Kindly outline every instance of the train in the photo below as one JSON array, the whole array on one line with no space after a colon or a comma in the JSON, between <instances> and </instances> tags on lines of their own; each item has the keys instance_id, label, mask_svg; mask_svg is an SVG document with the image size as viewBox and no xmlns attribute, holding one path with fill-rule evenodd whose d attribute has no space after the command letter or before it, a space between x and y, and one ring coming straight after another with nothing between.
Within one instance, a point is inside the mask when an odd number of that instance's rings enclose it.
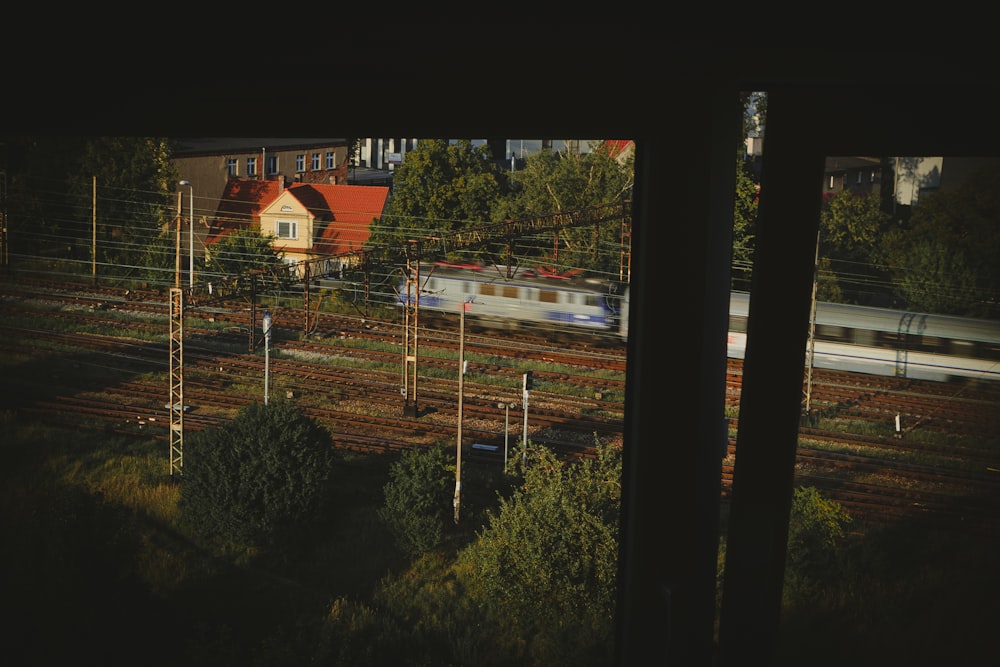
<instances>
[{"instance_id":1,"label":"train","mask_svg":"<svg viewBox=\"0 0 1000 667\"><path fill-rule=\"evenodd\" d=\"M486 327L511 330L533 326L544 329L554 335L564 337L601 335L624 342L627 338L628 305L628 286L606 278L588 276L576 271L561 273L543 267L527 269L439 262L418 268L412 279L404 276L399 280L397 305L402 306L414 301L421 311L457 314L464 310L467 322ZM415 292L412 283L419 279L419 296Z\"/></svg>"},{"instance_id":2,"label":"train","mask_svg":"<svg viewBox=\"0 0 1000 667\"><path fill-rule=\"evenodd\" d=\"M1000 381L1000 322L868 306L817 302L807 349L803 351L812 367L931 381L979 380ZM419 310L457 316L463 308L468 322L511 330L530 326L543 327L559 336L584 336L605 344L609 341L627 342L629 318L629 284L601 277L589 277L579 272L558 273L544 268L511 272L504 266L457 265L443 262L420 267ZM742 359L745 355L750 296L746 291L731 291L727 345L728 357ZM407 305L416 295L410 280L403 276L398 285L397 306Z\"/></svg>"},{"instance_id":3,"label":"train","mask_svg":"<svg viewBox=\"0 0 1000 667\"><path fill-rule=\"evenodd\" d=\"M818 301L815 308L815 320L805 353L812 367L931 381L1000 380L1000 321L960 317L869 306L840 304ZM743 358L746 347L746 328L750 297L749 293L733 291L730 297L730 322L727 345L729 357Z\"/></svg>"}]
</instances>

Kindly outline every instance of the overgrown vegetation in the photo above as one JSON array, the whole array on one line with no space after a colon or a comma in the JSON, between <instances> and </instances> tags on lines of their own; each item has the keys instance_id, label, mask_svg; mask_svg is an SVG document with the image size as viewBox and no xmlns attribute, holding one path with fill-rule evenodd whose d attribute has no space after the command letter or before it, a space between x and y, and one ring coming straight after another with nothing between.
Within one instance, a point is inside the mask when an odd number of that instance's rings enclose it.
<instances>
[{"instance_id":1,"label":"overgrown vegetation","mask_svg":"<svg viewBox=\"0 0 1000 667\"><path fill-rule=\"evenodd\" d=\"M328 481L331 474L333 441L325 428L306 416L291 401L277 400L265 405L252 402L224 425L193 432L185 440L184 462L179 505L184 523L205 542L218 547L234 544L267 549L283 548L316 527L329 495Z\"/></svg>"},{"instance_id":2,"label":"overgrown vegetation","mask_svg":"<svg viewBox=\"0 0 1000 667\"><path fill-rule=\"evenodd\" d=\"M445 447L427 449L404 458L363 457L333 450L329 479L311 487L324 489L327 510L308 522L288 513L288 523L311 528L267 551L245 542L242 527L223 540L195 529L184 519L184 482L168 478L164 442L113 436L98 431L64 430L9 412L0 415L0 433L6 464L2 473L2 529L11 538L3 553L5 610L10 619L2 637L16 663L51 664L100 655L106 664L133 664L139 654L148 665L508 665L609 664L613 624L620 453L605 449L597 461L567 466L533 445L527 466L506 477L498 466L465 470L461 524L451 521L450 492L455 476ZM842 509L812 489L799 489L791 519L781 664L879 664L890 628L892 658L942 658L942 649L957 643L941 635L939 607L954 621L949 631L973 650L985 640L1000 588L992 564L997 538L943 530L922 522L878 528L846 522ZM423 527L432 540L411 540L403 550L385 517L392 507L406 515L406 497L430 497L440 532ZM255 541L264 522L252 518L264 506L236 501ZM278 475L264 476L275 489L295 493ZM280 471L289 459L276 454L261 460ZM195 445L188 445L185 476L193 474ZM262 435L245 425L234 430L245 438ZM228 464L249 473L241 458Z\"/></svg>"}]
</instances>

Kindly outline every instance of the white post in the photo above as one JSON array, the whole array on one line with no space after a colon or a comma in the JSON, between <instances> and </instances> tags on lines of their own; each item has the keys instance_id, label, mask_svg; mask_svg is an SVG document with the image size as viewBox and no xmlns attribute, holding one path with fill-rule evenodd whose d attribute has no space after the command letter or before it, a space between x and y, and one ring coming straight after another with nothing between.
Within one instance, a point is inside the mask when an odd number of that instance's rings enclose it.
<instances>
[{"instance_id":1,"label":"white post","mask_svg":"<svg viewBox=\"0 0 1000 667\"><path fill-rule=\"evenodd\" d=\"M190 194L189 201L189 215L190 219L189 226L190 227L189 234L189 286L193 287L194 283L194 235L195 231L193 205L193 184L187 179L179 181L179 185L184 186L188 186Z\"/></svg>"},{"instance_id":2,"label":"white post","mask_svg":"<svg viewBox=\"0 0 1000 667\"><path fill-rule=\"evenodd\" d=\"M455 488L453 501L454 509L454 522L458 525L460 516L461 471L462 455L462 433L463 411L464 376L466 368L464 358L464 342L465 312L469 305L463 302L460 313L460 331L458 399L458 412L456 456Z\"/></svg>"},{"instance_id":3,"label":"white post","mask_svg":"<svg viewBox=\"0 0 1000 667\"><path fill-rule=\"evenodd\" d=\"M529 395L528 382L530 372L523 375L523 438L522 447L523 445L522 461L526 464L526 456L528 433L528 401Z\"/></svg>"},{"instance_id":4,"label":"white post","mask_svg":"<svg viewBox=\"0 0 1000 667\"><path fill-rule=\"evenodd\" d=\"M507 403L504 404L505 410L505 437L504 441L505 445L504 450L504 472L507 472L508 449L509 435L509 411L510 405Z\"/></svg>"},{"instance_id":5,"label":"white post","mask_svg":"<svg viewBox=\"0 0 1000 667\"><path fill-rule=\"evenodd\" d=\"M192 288L194 284L194 243L195 227L193 201L193 185L190 185L189 189L190 193L189 202L190 230L190 234L189 243L190 247L189 266L189 284Z\"/></svg>"},{"instance_id":6,"label":"white post","mask_svg":"<svg viewBox=\"0 0 1000 667\"><path fill-rule=\"evenodd\" d=\"M265 343L265 367L264 390L264 406L268 405L269 397L269 347L271 335L270 331L271 327L271 318L269 311L265 311L262 325Z\"/></svg>"},{"instance_id":7,"label":"white post","mask_svg":"<svg viewBox=\"0 0 1000 667\"><path fill-rule=\"evenodd\" d=\"M508 451L509 441L509 411L511 407L516 407L516 404L512 404L508 402L498 403L498 408L501 408L505 410L505 426L504 449L504 472L507 472Z\"/></svg>"}]
</instances>

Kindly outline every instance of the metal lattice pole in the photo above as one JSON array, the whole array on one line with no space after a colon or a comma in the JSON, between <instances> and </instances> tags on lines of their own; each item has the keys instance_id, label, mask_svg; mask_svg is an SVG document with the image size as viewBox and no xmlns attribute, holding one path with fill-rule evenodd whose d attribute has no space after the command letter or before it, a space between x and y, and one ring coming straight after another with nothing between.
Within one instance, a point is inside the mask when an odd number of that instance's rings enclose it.
<instances>
[{"instance_id":1,"label":"metal lattice pole","mask_svg":"<svg viewBox=\"0 0 1000 667\"><path fill-rule=\"evenodd\" d=\"M404 399L403 415L408 416L419 416L417 397L418 328L420 277L419 269L420 265L419 244L416 244L415 260L408 259L405 310L405 339L403 353L403 384L402 391Z\"/></svg>"},{"instance_id":2,"label":"metal lattice pole","mask_svg":"<svg viewBox=\"0 0 1000 667\"><path fill-rule=\"evenodd\" d=\"M170 476L182 473L183 459L184 412L183 379L183 290L179 288L170 288L170 360L169 364L170 384L168 411L170 415L169 436L169 448Z\"/></svg>"}]
</instances>

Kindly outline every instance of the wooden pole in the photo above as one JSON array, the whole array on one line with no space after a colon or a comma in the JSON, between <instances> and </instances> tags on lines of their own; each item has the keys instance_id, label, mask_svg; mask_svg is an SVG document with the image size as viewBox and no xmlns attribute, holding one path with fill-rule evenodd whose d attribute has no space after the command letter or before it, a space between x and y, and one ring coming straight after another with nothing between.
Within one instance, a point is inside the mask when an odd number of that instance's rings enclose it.
<instances>
[{"instance_id":1,"label":"wooden pole","mask_svg":"<svg viewBox=\"0 0 1000 667\"><path fill-rule=\"evenodd\" d=\"M178 211L177 217L176 236L175 265L175 287L180 289L181 259L181 241L182 209L182 194L179 190L177 193Z\"/></svg>"},{"instance_id":2,"label":"wooden pole","mask_svg":"<svg viewBox=\"0 0 1000 667\"><path fill-rule=\"evenodd\" d=\"M97 279L96 258L97 254L96 250L97 236L96 209L96 174L92 181L92 253L92 281L95 286L97 283Z\"/></svg>"},{"instance_id":3,"label":"wooden pole","mask_svg":"<svg viewBox=\"0 0 1000 667\"><path fill-rule=\"evenodd\" d=\"M458 414L456 456L456 471L454 505L454 521L458 525L460 512L461 471L462 449L463 394L464 382L464 342L465 312L467 304L461 304L460 327L459 374L458 397Z\"/></svg>"}]
</instances>

